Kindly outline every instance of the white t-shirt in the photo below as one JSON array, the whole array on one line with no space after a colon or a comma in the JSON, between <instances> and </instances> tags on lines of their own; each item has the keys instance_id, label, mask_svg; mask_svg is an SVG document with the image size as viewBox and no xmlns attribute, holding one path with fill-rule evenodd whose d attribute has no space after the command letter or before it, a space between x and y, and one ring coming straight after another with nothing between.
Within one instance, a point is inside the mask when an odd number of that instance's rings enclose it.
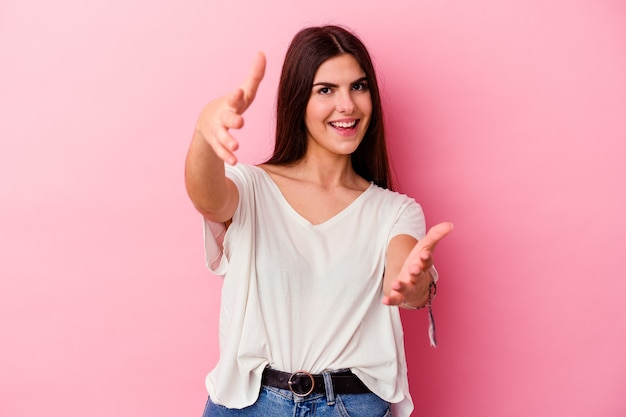
<instances>
[{"instance_id":1,"label":"white t-shirt","mask_svg":"<svg viewBox=\"0 0 626 417\"><path fill-rule=\"evenodd\" d=\"M241 408L253 404L258 397L263 369L268 365L276 369L289 372L304 370L313 373L329 370L349 368L376 394L394 405L394 416L408 417L413 408L408 386L402 327L398 308L382 305L382 287L386 253L390 239L399 234L408 234L419 240L425 235L425 222L421 207L410 197L372 185L345 209L322 224L313 225L291 207L269 175L259 167L238 164L234 167L227 166L226 173L239 190L239 203L228 230L222 224L205 221L205 244L207 267L216 274L224 276L220 315L220 359L207 377L206 386L213 401L231 408Z\"/></svg>"}]
</instances>

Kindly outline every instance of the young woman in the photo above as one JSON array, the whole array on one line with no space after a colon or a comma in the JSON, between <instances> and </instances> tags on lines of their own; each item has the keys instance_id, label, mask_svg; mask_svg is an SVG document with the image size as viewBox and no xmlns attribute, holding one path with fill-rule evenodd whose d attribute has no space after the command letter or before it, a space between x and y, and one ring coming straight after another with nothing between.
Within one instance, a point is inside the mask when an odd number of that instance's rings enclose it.
<instances>
[{"instance_id":1,"label":"young woman","mask_svg":"<svg viewBox=\"0 0 626 417\"><path fill-rule=\"evenodd\" d=\"M368 52L357 36L338 26L305 28L295 36L287 52L279 85L275 151L266 163L256 166L238 164L234 153L240 144L230 133L244 125L243 113L251 104L265 71L265 56L258 54L248 79L236 91L210 102L200 114L186 160L186 186L191 200L204 219L207 266L216 274L224 276L220 318L220 359L206 380L209 397L204 416L390 416L392 403L395 416L408 417L413 407L408 388L402 330L398 307L414 309L430 304L436 273L431 255L435 246L453 227L445 222L425 233L425 220L420 206L413 199L392 191L381 104L375 72Z\"/></svg>"}]
</instances>

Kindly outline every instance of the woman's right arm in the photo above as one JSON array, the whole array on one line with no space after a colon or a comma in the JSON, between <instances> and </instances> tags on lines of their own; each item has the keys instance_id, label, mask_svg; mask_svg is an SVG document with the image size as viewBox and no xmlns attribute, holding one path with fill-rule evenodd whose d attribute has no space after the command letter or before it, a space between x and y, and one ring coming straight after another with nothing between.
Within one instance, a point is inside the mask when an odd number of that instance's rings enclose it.
<instances>
[{"instance_id":1,"label":"woman's right arm","mask_svg":"<svg viewBox=\"0 0 626 417\"><path fill-rule=\"evenodd\" d=\"M265 71L265 56L260 52L256 58L249 76L242 86L233 92L210 102L202 111L198 119L187 155L185 167L185 182L188 195L196 208L206 219L217 222L226 222L231 219L236 209L239 199L237 188L225 175L224 162L234 165L237 161L234 152L238 147L238 141L230 134L229 129L240 129L244 123L243 114L252 102Z\"/></svg>"}]
</instances>

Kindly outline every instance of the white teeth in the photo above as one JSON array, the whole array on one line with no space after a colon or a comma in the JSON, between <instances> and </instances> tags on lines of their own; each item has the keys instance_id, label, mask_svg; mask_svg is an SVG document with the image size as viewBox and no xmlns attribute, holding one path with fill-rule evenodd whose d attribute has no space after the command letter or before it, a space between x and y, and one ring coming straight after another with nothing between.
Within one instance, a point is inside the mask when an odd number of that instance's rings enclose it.
<instances>
[{"instance_id":1,"label":"white teeth","mask_svg":"<svg viewBox=\"0 0 626 417\"><path fill-rule=\"evenodd\" d=\"M354 127L356 124L356 119L355 121L349 122L331 122L330 124L335 127L346 128Z\"/></svg>"}]
</instances>

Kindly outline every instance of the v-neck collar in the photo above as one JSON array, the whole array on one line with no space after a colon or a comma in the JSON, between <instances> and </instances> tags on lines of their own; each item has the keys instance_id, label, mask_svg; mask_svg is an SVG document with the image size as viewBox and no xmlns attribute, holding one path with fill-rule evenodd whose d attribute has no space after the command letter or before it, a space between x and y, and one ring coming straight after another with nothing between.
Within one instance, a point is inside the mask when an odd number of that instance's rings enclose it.
<instances>
[{"instance_id":1,"label":"v-neck collar","mask_svg":"<svg viewBox=\"0 0 626 417\"><path fill-rule=\"evenodd\" d=\"M364 197L375 185L371 182L370 182L369 186L344 208L329 218L322 222L317 224L313 223L301 214L291 205L282 192L279 186L269 174L269 173L259 166L252 166L256 169L260 170L277 195L281 203L285 208L298 222L307 227L312 228L320 228L331 224L341 219L355 206L359 204Z\"/></svg>"}]
</instances>

